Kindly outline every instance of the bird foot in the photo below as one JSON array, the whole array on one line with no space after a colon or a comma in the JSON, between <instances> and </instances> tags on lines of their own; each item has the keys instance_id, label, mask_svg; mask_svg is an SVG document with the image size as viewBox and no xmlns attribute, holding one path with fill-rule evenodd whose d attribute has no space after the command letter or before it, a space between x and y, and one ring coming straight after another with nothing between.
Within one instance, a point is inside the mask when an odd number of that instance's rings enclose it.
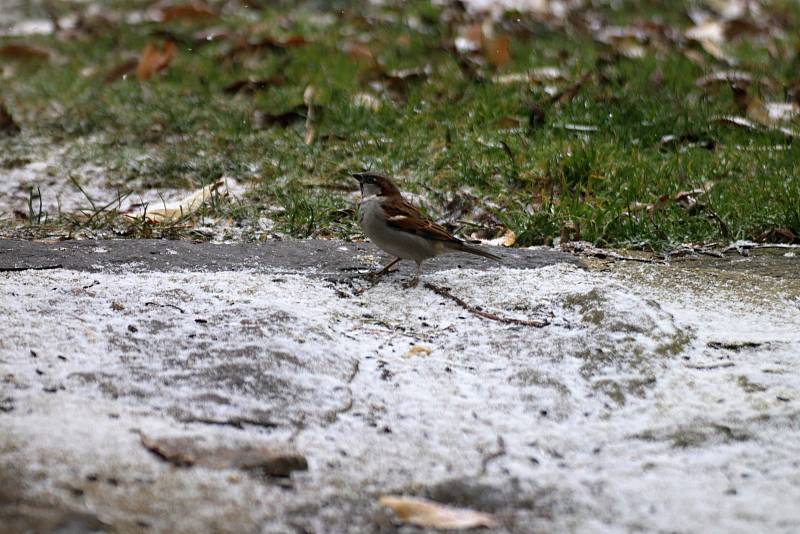
<instances>
[{"instance_id":1,"label":"bird foot","mask_svg":"<svg viewBox=\"0 0 800 534\"><path fill-rule=\"evenodd\" d=\"M419 282L419 277L415 277L403 283L402 286L407 289L416 287L417 286Z\"/></svg>"},{"instance_id":2,"label":"bird foot","mask_svg":"<svg viewBox=\"0 0 800 534\"><path fill-rule=\"evenodd\" d=\"M383 268L382 270L369 273L366 276L366 278L373 282L378 280L387 274L389 274L397 271L397 269L391 269L387 270Z\"/></svg>"}]
</instances>

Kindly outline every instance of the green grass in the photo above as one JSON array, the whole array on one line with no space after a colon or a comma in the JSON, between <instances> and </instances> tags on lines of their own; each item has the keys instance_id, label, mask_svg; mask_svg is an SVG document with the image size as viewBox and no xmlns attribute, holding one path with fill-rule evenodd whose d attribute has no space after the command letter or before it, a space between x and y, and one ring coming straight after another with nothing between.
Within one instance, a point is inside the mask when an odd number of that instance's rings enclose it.
<instances>
[{"instance_id":1,"label":"green grass","mask_svg":"<svg viewBox=\"0 0 800 534\"><path fill-rule=\"evenodd\" d=\"M441 44L453 37L453 28L441 22L443 9L420 1L380 8L335 3L330 25L315 25L326 3L227 11L210 24L113 23L102 31L72 39L51 37L0 38L0 43L25 41L58 50L58 59L36 63L0 59L15 66L2 85L2 95L28 136L71 146L77 139L91 140L69 148L65 176L87 163L104 167L115 185L194 188L227 175L253 186L246 202L213 206L212 213L248 225L269 212L281 231L296 236L353 236L358 230L351 215L353 183L347 173L368 168L396 175L403 189L428 199L429 215L457 226L446 200L468 188L488 221L513 229L520 245L551 243L568 221L579 229L581 238L598 244L662 249L681 244L756 239L779 227L800 235L799 144L774 131L740 129L713 121L716 116L741 114L728 87L697 88L694 81L707 72L727 68L695 46L708 65L700 67L680 49L650 46L644 58L624 59L576 25L551 27L526 15L509 14L496 30L511 35L511 62L501 68L482 67L477 77L464 73L457 54ZM775 89L750 88L750 94L772 101L781 99L798 72L798 9L780 1L767 7L784 15L786 39L738 39L727 48L741 62L737 68L774 80ZM369 82L383 79L344 52L345 42L363 41L386 70L429 66L431 75L407 83L376 112L356 106L352 98L359 92L375 93ZM178 42L178 57L163 74L141 84L133 76L106 83L106 73L166 34ZM310 44L226 57L231 41L194 42L193 34L208 25L240 32L257 27L256 35L282 39L301 34ZM561 66L568 79L554 84L562 91L588 72L592 76L571 100L554 104L542 84L493 84L491 75L524 71L543 66ZM596 12L603 21L621 25L652 19L685 30L689 21L671 4L625 2L623 8ZM302 106L305 87L314 86L318 111L315 143L306 146L304 121L257 128L254 113L278 114ZM690 210L671 200L652 212L629 209L634 204L653 204L662 196L703 187L714 186L698 198L704 208ZM285 76L287 83L250 94L227 95L223 89L237 80L266 78L278 74ZM20 138L0 138L0 164L20 155ZM666 134L713 142L713 149L684 143L661 145ZM118 1L111 4L120 12L137 10L150 3ZM564 128L567 124L592 125L598 130L586 134ZM532 125L528 122L533 106L543 111L543 120ZM96 217L92 225L113 226L115 217ZM48 221L74 230L79 220ZM776 41L786 58L774 58L769 51ZM20 221L4 221L6 229L18 226ZM64 2L62 12L80 8ZM518 126L508 127L509 118L520 121ZM135 228L126 235L144 235Z\"/></svg>"}]
</instances>

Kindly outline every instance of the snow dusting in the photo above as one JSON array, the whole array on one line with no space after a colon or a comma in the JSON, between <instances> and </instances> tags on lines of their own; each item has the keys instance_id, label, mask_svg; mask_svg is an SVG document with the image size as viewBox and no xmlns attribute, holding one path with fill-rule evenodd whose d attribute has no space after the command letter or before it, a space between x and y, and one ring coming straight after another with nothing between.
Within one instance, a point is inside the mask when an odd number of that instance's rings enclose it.
<instances>
[{"instance_id":1,"label":"snow dusting","mask_svg":"<svg viewBox=\"0 0 800 534\"><path fill-rule=\"evenodd\" d=\"M403 291L395 278L360 293L310 272L88 273L62 270L3 273L0 297L0 372L5 384L0 415L0 471L19 470L27 485L19 490L25 499L53 499L69 509L89 510L103 522L120 528L140 520L161 532L191 532L201 528L277 531L300 525L311 531L370 530L390 519L376 502L383 493L413 494L494 513L505 531L795 532L800 524L800 411L800 296L772 280L732 280L649 265L594 272L563 264L535 270L441 271L422 278L500 317L550 319L550 327L534 328L483 319L423 287ZM308 461L308 470L293 472L288 486L228 469L172 467L142 446L142 436L188 438L209 446L222 443L295 447ZM80 498L63 488L80 487Z\"/></svg>"}]
</instances>

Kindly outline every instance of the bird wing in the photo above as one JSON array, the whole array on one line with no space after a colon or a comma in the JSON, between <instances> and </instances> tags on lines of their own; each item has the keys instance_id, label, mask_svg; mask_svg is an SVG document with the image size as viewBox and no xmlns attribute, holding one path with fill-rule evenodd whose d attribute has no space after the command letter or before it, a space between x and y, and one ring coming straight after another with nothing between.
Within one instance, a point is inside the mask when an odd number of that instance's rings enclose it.
<instances>
[{"instance_id":1,"label":"bird wing","mask_svg":"<svg viewBox=\"0 0 800 534\"><path fill-rule=\"evenodd\" d=\"M461 240L456 238L444 228L423 216L415 207L403 199L402 201L384 203L382 207L388 225L399 230L415 234L428 239L461 243Z\"/></svg>"}]
</instances>

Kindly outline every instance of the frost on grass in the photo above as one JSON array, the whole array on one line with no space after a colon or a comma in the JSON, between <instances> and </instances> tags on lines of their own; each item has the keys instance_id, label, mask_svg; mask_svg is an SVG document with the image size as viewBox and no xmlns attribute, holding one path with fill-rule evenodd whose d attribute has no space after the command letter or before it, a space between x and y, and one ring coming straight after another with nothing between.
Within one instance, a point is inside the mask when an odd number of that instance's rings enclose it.
<instances>
[{"instance_id":1,"label":"frost on grass","mask_svg":"<svg viewBox=\"0 0 800 534\"><path fill-rule=\"evenodd\" d=\"M790 532L799 520L800 480L797 476L800 324L795 293L772 286L781 298L743 298L737 287L755 288L753 280L733 284L698 274L673 280L658 265L598 274L561 264L537 270L443 271L425 278L489 312L523 319L547 316L552 325L539 329L484 320L425 288L403 291L392 277L359 295L346 297L349 289L300 273L90 273L47 271L3 274L0 298L0 373L6 386L0 400L0 475L15 478L15 498L78 511L92 510L104 523L125 529L143 521L161 531L192 531L201 528L238 529L375 530L392 524L393 516L377 503L382 494L410 495L453 507L488 512L508 532L642 530L656 531L763 530ZM248 469L252 451L292 451L307 461L307 469L280 481ZM199 458L190 466L175 468L158 454L180 464L184 453Z\"/></svg>"}]
</instances>

